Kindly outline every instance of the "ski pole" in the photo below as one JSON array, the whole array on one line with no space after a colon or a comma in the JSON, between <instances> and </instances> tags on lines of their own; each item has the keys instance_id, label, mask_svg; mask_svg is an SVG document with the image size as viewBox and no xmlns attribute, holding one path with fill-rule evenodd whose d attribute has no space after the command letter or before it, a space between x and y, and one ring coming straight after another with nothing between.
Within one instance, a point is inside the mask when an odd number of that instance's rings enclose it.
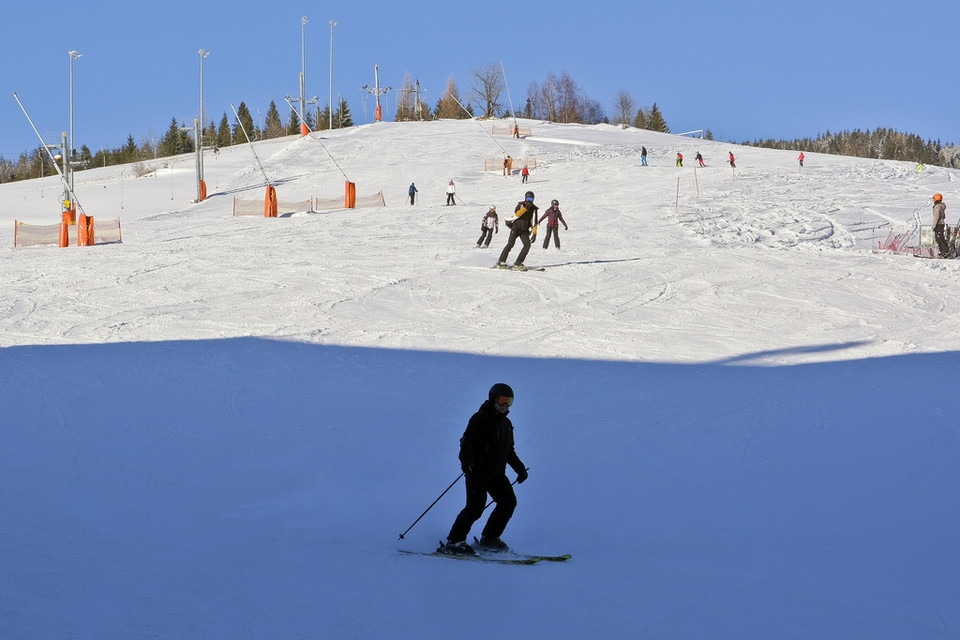
<instances>
[{"instance_id":1,"label":"ski pole","mask_svg":"<svg viewBox=\"0 0 960 640\"><path fill-rule=\"evenodd\" d=\"M462 471L461 473L433 502L404 532L400 534L398 540L403 540L405 535L420 521L451 488L465 475Z\"/></svg>"}]
</instances>

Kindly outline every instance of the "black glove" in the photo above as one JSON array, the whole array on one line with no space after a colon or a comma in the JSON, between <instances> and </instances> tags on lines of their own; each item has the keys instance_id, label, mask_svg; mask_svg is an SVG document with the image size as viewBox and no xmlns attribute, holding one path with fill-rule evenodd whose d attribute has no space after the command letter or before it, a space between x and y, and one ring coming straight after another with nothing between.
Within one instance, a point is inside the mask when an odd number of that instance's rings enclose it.
<instances>
[{"instance_id":1,"label":"black glove","mask_svg":"<svg viewBox=\"0 0 960 640\"><path fill-rule=\"evenodd\" d=\"M474 471L474 464L471 462L461 462L461 468L462 472L466 475L471 475Z\"/></svg>"},{"instance_id":2,"label":"black glove","mask_svg":"<svg viewBox=\"0 0 960 640\"><path fill-rule=\"evenodd\" d=\"M527 469L523 468L518 472L517 479L517 483L522 484L528 477L528 473Z\"/></svg>"}]
</instances>

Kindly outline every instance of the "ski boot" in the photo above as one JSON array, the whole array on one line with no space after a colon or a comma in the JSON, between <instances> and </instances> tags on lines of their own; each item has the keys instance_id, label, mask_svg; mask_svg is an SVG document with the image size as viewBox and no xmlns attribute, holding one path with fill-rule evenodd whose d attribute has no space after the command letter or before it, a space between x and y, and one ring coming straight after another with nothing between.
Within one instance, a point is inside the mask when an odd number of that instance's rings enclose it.
<instances>
[{"instance_id":1,"label":"ski boot","mask_svg":"<svg viewBox=\"0 0 960 640\"><path fill-rule=\"evenodd\" d=\"M499 552L508 550L509 549L508 545L499 538L494 537L482 536L478 543L480 547L487 550Z\"/></svg>"},{"instance_id":2,"label":"ski boot","mask_svg":"<svg viewBox=\"0 0 960 640\"><path fill-rule=\"evenodd\" d=\"M469 556L476 555L476 551L468 544L464 541L455 542L447 541L446 543L441 545L437 552L450 555Z\"/></svg>"}]
</instances>

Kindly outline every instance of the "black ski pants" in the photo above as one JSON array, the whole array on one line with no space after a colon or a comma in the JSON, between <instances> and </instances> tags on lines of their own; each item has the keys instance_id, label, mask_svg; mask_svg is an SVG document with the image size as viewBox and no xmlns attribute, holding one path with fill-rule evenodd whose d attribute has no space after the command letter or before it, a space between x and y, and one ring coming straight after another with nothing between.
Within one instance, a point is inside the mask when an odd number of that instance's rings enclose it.
<instances>
[{"instance_id":1,"label":"black ski pants","mask_svg":"<svg viewBox=\"0 0 960 640\"><path fill-rule=\"evenodd\" d=\"M511 231L508 242L502 251L499 258L499 263L505 263L511 250L512 250L518 237L519 237L523 245L523 247L517 257L516 263L522 265L529 251L531 246L530 234L528 229L518 230L514 227Z\"/></svg>"},{"instance_id":2,"label":"black ski pants","mask_svg":"<svg viewBox=\"0 0 960 640\"><path fill-rule=\"evenodd\" d=\"M482 227L480 239L477 242L477 246L489 246L494 234L494 229L490 228Z\"/></svg>"},{"instance_id":3,"label":"black ski pants","mask_svg":"<svg viewBox=\"0 0 960 640\"><path fill-rule=\"evenodd\" d=\"M482 537L500 538L518 504L512 485L504 472L498 475L470 474L465 475L466 495L466 505L456 518L448 536L448 541L453 542L465 541L473 524L481 517L484 511L488 493L495 502L495 506L482 531Z\"/></svg>"},{"instance_id":4,"label":"black ski pants","mask_svg":"<svg viewBox=\"0 0 960 640\"><path fill-rule=\"evenodd\" d=\"M949 255L950 249L945 237L945 224L940 224L933 228L934 230L935 239L938 246L938 250L941 257L945 257Z\"/></svg>"},{"instance_id":5,"label":"black ski pants","mask_svg":"<svg viewBox=\"0 0 960 640\"><path fill-rule=\"evenodd\" d=\"M559 231L559 225L555 226L547 226L547 230L546 235L544 239L543 248L547 250L550 241L551 233L553 235L555 246L558 250L560 248Z\"/></svg>"}]
</instances>

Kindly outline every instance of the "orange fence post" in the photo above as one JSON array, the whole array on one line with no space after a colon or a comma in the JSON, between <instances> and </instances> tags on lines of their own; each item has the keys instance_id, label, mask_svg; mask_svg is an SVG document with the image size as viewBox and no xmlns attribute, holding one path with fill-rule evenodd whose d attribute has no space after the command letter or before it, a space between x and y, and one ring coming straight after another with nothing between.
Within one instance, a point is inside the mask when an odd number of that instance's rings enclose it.
<instances>
[{"instance_id":1,"label":"orange fence post","mask_svg":"<svg viewBox=\"0 0 960 640\"><path fill-rule=\"evenodd\" d=\"M355 208L356 204L356 187L355 183L346 180L345 185L345 208L350 209Z\"/></svg>"},{"instance_id":2,"label":"orange fence post","mask_svg":"<svg viewBox=\"0 0 960 640\"><path fill-rule=\"evenodd\" d=\"M207 188L204 180L199 180L199 190L200 192L198 202L204 201L207 195Z\"/></svg>"},{"instance_id":3,"label":"orange fence post","mask_svg":"<svg viewBox=\"0 0 960 640\"><path fill-rule=\"evenodd\" d=\"M94 235L94 218L81 214L78 225L78 246L91 246L95 244Z\"/></svg>"},{"instance_id":4,"label":"orange fence post","mask_svg":"<svg viewBox=\"0 0 960 640\"><path fill-rule=\"evenodd\" d=\"M59 233L59 247L67 247L69 244L69 238L68 225L64 223L61 223Z\"/></svg>"},{"instance_id":5,"label":"orange fence post","mask_svg":"<svg viewBox=\"0 0 960 640\"><path fill-rule=\"evenodd\" d=\"M264 217L277 217L278 213L278 202L275 188L271 185L268 185L266 189L264 209Z\"/></svg>"},{"instance_id":6,"label":"orange fence post","mask_svg":"<svg viewBox=\"0 0 960 640\"><path fill-rule=\"evenodd\" d=\"M308 126L304 123L301 123L300 127L301 131L301 136L304 137L308 135L309 134L309 130Z\"/></svg>"}]
</instances>

